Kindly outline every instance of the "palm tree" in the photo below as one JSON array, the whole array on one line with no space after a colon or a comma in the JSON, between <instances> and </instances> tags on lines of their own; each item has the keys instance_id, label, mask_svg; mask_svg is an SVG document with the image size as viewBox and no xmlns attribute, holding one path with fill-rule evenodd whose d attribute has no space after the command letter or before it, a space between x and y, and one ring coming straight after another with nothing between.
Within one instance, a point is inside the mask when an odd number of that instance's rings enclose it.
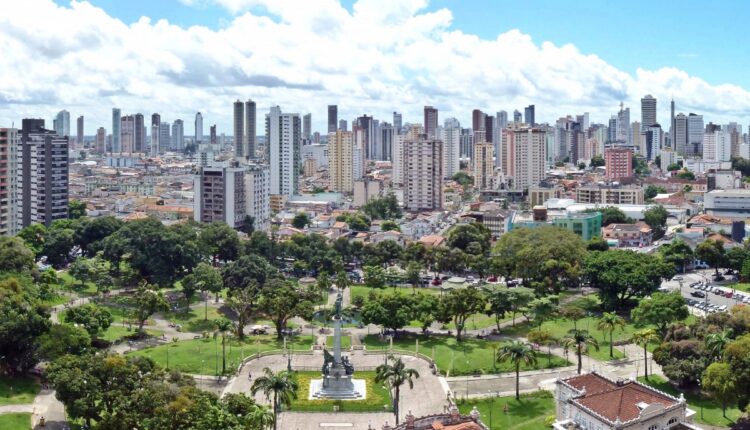
<instances>
[{"instance_id":1,"label":"palm tree","mask_svg":"<svg viewBox=\"0 0 750 430\"><path fill-rule=\"evenodd\" d=\"M551 367L551 347L555 342L556 340L551 331L547 329L536 329L528 332L527 336L527 340L532 343L548 346L548 366Z\"/></svg>"},{"instance_id":2,"label":"palm tree","mask_svg":"<svg viewBox=\"0 0 750 430\"><path fill-rule=\"evenodd\" d=\"M264 375L257 378L254 382L251 388L251 393L254 395L261 390L268 400L272 402L272 407L274 418L273 429L276 430L276 419L280 405L290 406L293 400L297 400L297 391L299 386L294 374L286 371L275 373L270 369L266 367L264 370Z\"/></svg>"},{"instance_id":3,"label":"palm tree","mask_svg":"<svg viewBox=\"0 0 750 430\"><path fill-rule=\"evenodd\" d=\"M712 333L706 336L705 341L706 348L709 352L713 361L719 360L723 352L724 348L730 341L733 333L731 329L727 329L720 332Z\"/></svg>"},{"instance_id":4,"label":"palm tree","mask_svg":"<svg viewBox=\"0 0 750 430\"><path fill-rule=\"evenodd\" d=\"M590 335L587 330L579 330L573 329L568 331L568 336L562 340L562 343L565 348L574 348L577 356L578 364L577 370L579 375L581 374L582 366L582 355L588 348L588 346L593 346L598 352L599 348L599 345L596 339Z\"/></svg>"},{"instance_id":5,"label":"palm tree","mask_svg":"<svg viewBox=\"0 0 750 430\"><path fill-rule=\"evenodd\" d=\"M249 430L266 430L275 425L275 417L273 411L261 405L255 404L250 412L246 415L248 419Z\"/></svg>"},{"instance_id":6,"label":"palm tree","mask_svg":"<svg viewBox=\"0 0 750 430\"><path fill-rule=\"evenodd\" d=\"M657 342L661 339L654 329L644 329L634 333L632 340L635 344L644 347L644 376L648 381L648 371L647 367L648 357L648 352L647 348L650 343Z\"/></svg>"},{"instance_id":7,"label":"palm tree","mask_svg":"<svg viewBox=\"0 0 750 430\"><path fill-rule=\"evenodd\" d=\"M505 344L498 352L497 360L502 362L509 361L515 366L516 380L516 400L520 399L519 383L520 379L520 367L521 363L533 366L537 361L535 352L530 344L519 341L512 341L512 342Z\"/></svg>"},{"instance_id":8,"label":"palm tree","mask_svg":"<svg viewBox=\"0 0 750 430\"><path fill-rule=\"evenodd\" d=\"M376 372L375 383L381 383L386 382L393 391L393 405L396 418L396 423L398 426L399 418L400 387L406 383L409 385L409 389L413 389L414 380L420 377L419 373L415 369L407 368L401 358L398 358L393 365L387 363L381 365L376 368Z\"/></svg>"},{"instance_id":9,"label":"palm tree","mask_svg":"<svg viewBox=\"0 0 750 430\"><path fill-rule=\"evenodd\" d=\"M229 333L233 328L233 323L225 318L221 318L214 321L214 326L216 329L214 335L221 335L222 341L222 374L226 374L226 359L225 342L228 331Z\"/></svg>"},{"instance_id":10,"label":"palm tree","mask_svg":"<svg viewBox=\"0 0 750 430\"><path fill-rule=\"evenodd\" d=\"M597 329L605 332L609 332L610 340L610 350L609 352L610 358L614 358L613 351L613 333L618 326L623 330L626 324L623 318L614 313L605 312L602 316L597 323Z\"/></svg>"}]
</instances>

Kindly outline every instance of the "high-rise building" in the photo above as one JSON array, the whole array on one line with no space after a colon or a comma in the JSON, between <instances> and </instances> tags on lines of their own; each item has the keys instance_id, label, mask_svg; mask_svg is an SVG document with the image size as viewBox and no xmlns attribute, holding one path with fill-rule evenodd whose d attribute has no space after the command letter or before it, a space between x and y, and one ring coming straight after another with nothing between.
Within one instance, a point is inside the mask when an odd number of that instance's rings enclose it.
<instances>
[{"instance_id":1,"label":"high-rise building","mask_svg":"<svg viewBox=\"0 0 750 430\"><path fill-rule=\"evenodd\" d=\"M252 100L248 100L245 104L245 148L244 152L246 157L249 159L255 159L257 156L257 130L256 107L256 103Z\"/></svg>"},{"instance_id":2,"label":"high-rise building","mask_svg":"<svg viewBox=\"0 0 750 430\"><path fill-rule=\"evenodd\" d=\"M357 118L352 128L352 131L361 130L363 131L363 138L364 160L383 160L379 145L377 145L376 136L377 136L376 129L376 122L372 116L364 115Z\"/></svg>"},{"instance_id":3,"label":"high-rise building","mask_svg":"<svg viewBox=\"0 0 750 430\"><path fill-rule=\"evenodd\" d=\"M472 130L468 128L462 128L461 131L460 154L460 157L464 158L468 158L470 160L474 160L474 141L473 137Z\"/></svg>"},{"instance_id":4,"label":"high-rise building","mask_svg":"<svg viewBox=\"0 0 750 430\"><path fill-rule=\"evenodd\" d=\"M66 110L61 110L56 116L53 122L53 129L58 136L63 137L70 137L70 113Z\"/></svg>"},{"instance_id":5,"label":"high-rise building","mask_svg":"<svg viewBox=\"0 0 750 430\"><path fill-rule=\"evenodd\" d=\"M17 232L17 220L16 216L17 202L17 191L16 187L17 177L16 166L17 168L17 161L16 152L20 146L20 140L18 129L14 128L0 128L0 235L4 236L15 235Z\"/></svg>"},{"instance_id":6,"label":"high-rise building","mask_svg":"<svg viewBox=\"0 0 750 430\"><path fill-rule=\"evenodd\" d=\"M244 145L244 135L245 131L244 122L244 103L237 99L233 104L233 134L235 149L235 156L238 160L246 157L246 151Z\"/></svg>"},{"instance_id":7,"label":"high-rise building","mask_svg":"<svg viewBox=\"0 0 750 430\"><path fill-rule=\"evenodd\" d=\"M623 102L620 105L620 110L617 115L616 130L616 142L624 143L628 145L632 145L632 132L630 120L630 108L624 108Z\"/></svg>"},{"instance_id":8,"label":"high-rise building","mask_svg":"<svg viewBox=\"0 0 750 430\"><path fill-rule=\"evenodd\" d=\"M135 134L135 119L133 115L127 115L121 117L121 124L120 128L121 140L121 153L125 153L130 154L134 152Z\"/></svg>"},{"instance_id":9,"label":"high-rise building","mask_svg":"<svg viewBox=\"0 0 750 430\"><path fill-rule=\"evenodd\" d=\"M327 115L328 132L329 134L336 131L337 127L338 121L337 105L328 105L328 117Z\"/></svg>"},{"instance_id":10,"label":"high-rise building","mask_svg":"<svg viewBox=\"0 0 750 430\"><path fill-rule=\"evenodd\" d=\"M684 114L680 113L675 117L674 122L674 133L672 136L673 145L674 145L673 149L680 155L685 155L688 147L688 123L687 118Z\"/></svg>"},{"instance_id":11,"label":"high-rise building","mask_svg":"<svg viewBox=\"0 0 750 430\"><path fill-rule=\"evenodd\" d=\"M645 96L641 99L641 131L644 131L648 128L657 123L657 101L654 97L649 94Z\"/></svg>"},{"instance_id":12,"label":"high-rise building","mask_svg":"<svg viewBox=\"0 0 750 430\"><path fill-rule=\"evenodd\" d=\"M607 180L618 180L622 178L633 177L632 164L633 152L628 148L610 148L605 149L604 156Z\"/></svg>"},{"instance_id":13,"label":"high-rise building","mask_svg":"<svg viewBox=\"0 0 750 430\"><path fill-rule=\"evenodd\" d=\"M704 123L702 115L698 115L690 113L687 118L687 125L688 145L685 152L689 155L700 155L702 152L702 144L704 133Z\"/></svg>"},{"instance_id":14,"label":"high-rise building","mask_svg":"<svg viewBox=\"0 0 750 430\"><path fill-rule=\"evenodd\" d=\"M58 136L55 132L44 128L44 120L38 119L23 119L20 143L20 148L17 152L16 175L17 231L33 223L41 223L47 225L58 219L68 218L68 151L69 139L65 136Z\"/></svg>"},{"instance_id":15,"label":"high-rise building","mask_svg":"<svg viewBox=\"0 0 750 430\"><path fill-rule=\"evenodd\" d=\"M517 110L514 110L513 118L513 122L517 124L521 124L523 121L521 112Z\"/></svg>"},{"instance_id":16,"label":"high-rise building","mask_svg":"<svg viewBox=\"0 0 750 430\"><path fill-rule=\"evenodd\" d=\"M524 108L524 123L531 126L535 125L535 105L532 104Z\"/></svg>"},{"instance_id":17,"label":"high-rise building","mask_svg":"<svg viewBox=\"0 0 750 430\"><path fill-rule=\"evenodd\" d=\"M194 145L199 145L203 140L203 118L201 113L197 112L195 116L194 125L194 142L193 140Z\"/></svg>"},{"instance_id":18,"label":"high-rise building","mask_svg":"<svg viewBox=\"0 0 750 430\"><path fill-rule=\"evenodd\" d=\"M354 182L353 171L354 147L353 132L338 130L328 135L328 152L329 190L335 192L344 192L349 193L353 192Z\"/></svg>"},{"instance_id":19,"label":"high-rise building","mask_svg":"<svg viewBox=\"0 0 750 430\"><path fill-rule=\"evenodd\" d=\"M181 152L184 150L184 123L182 119L178 119L173 122L172 129L172 146L174 150Z\"/></svg>"},{"instance_id":20,"label":"high-rise building","mask_svg":"<svg viewBox=\"0 0 750 430\"><path fill-rule=\"evenodd\" d=\"M505 154L502 165L504 174L513 178L513 189L524 190L530 187L536 187L545 177L546 153L546 133L543 129L531 127L518 127L510 129L506 129L503 133L503 153Z\"/></svg>"},{"instance_id":21,"label":"high-rise building","mask_svg":"<svg viewBox=\"0 0 750 430\"><path fill-rule=\"evenodd\" d=\"M95 141L94 150L96 153L103 154L106 152L106 129L100 126L97 130Z\"/></svg>"},{"instance_id":22,"label":"high-rise building","mask_svg":"<svg viewBox=\"0 0 750 430\"><path fill-rule=\"evenodd\" d=\"M482 111L478 109L474 109L472 112L472 130L475 132L480 130L484 130L485 124L485 115Z\"/></svg>"},{"instance_id":23,"label":"high-rise building","mask_svg":"<svg viewBox=\"0 0 750 430\"><path fill-rule=\"evenodd\" d=\"M431 106L424 106L424 124L425 132L429 138L438 138L437 131L439 125L438 114L438 109Z\"/></svg>"},{"instance_id":24,"label":"high-rise building","mask_svg":"<svg viewBox=\"0 0 750 430\"><path fill-rule=\"evenodd\" d=\"M254 220L254 226L256 230L265 231L269 229L271 212L270 207L270 172L269 167L265 165L252 164L247 166L247 171L245 175L246 207L246 215L251 216Z\"/></svg>"},{"instance_id":25,"label":"high-rise building","mask_svg":"<svg viewBox=\"0 0 750 430\"><path fill-rule=\"evenodd\" d=\"M657 123L647 128L645 132L645 155L649 161L653 161L660 155L662 150L664 147L664 134L661 126Z\"/></svg>"},{"instance_id":26,"label":"high-rise building","mask_svg":"<svg viewBox=\"0 0 750 430\"><path fill-rule=\"evenodd\" d=\"M675 137L676 128L675 119L675 103L672 98L670 105L671 114L670 121L669 135L670 139L670 147L674 150L676 150Z\"/></svg>"},{"instance_id":27,"label":"high-rise building","mask_svg":"<svg viewBox=\"0 0 750 430\"><path fill-rule=\"evenodd\" d=\"M393 126L386 122L382 122L384 123L379 124L378 131L379 144L381 153L381 159L387 161L392 160L392 155L393 139L396 134Z\"/></svg>"},{"instance_id":28,"label":"high-rise building","mask_svg":"<svg viewBox=\"0 0 750 430\"><path fill-rule=\"evenodd\" d=\"M209 141L211 145L216 145L218 142L217 137L217 133L216 124L210 126L210 141Z\"/></svg>"},{"instance_id":29,"label":"high-rise building","mask_svg":"<svg viewBox=\"0 0 750 430\"><path fill-rule=\"evenodd\" d=\"M172 149L170 125L168 122L161 122L159 130L159 152L163 153Z\"/></svg>"},{"instance_id":30,"label":"high-rise building","mask_svg":"<svg viewBox=\"0 0 750 430\"><path fill-rule=\"evenodd\" d=\"M311 138L312 133L311 132L311 113L310 113L303 115L303 130L302 135L304 140L309 142Z\"/></svg>"},{"instance_id":31,"label":"high-rise building","mask_svg":"<svg viewBox=\"0 0 750 430\"><path fill-rule=\"evenodd\" d=\"M266 140L269 155L270 173L270 194L275 195L282 195L290 197L298 193L299 189L299 179L301 158L300 153L301 123L299 114L283 114L279 106L273 106L265 117Z\"/></svg>"},{"instance_id":32,"label":"high-rise building","mask_svg":"<svg viewBox=\"0 0 750 430\"><path fill-rule=\"evenodd\" d=\"M410 136L404 141L403 152L404 208L409 211L440 210L443 206L443 142L437 139L429 138L425 133L416 137Z\"/></svg>"},{"instance_id":33,"label":"high-rise building","mask_svg":"<svg viewBox=\"0 0 750 430\"><path fill-rule=\"evenodd\" d=\"M76 145L80 148L84 148L84 116L80 115L77 119Z\"/></svg>"},{"instance_id":34,"label":"high-rise building","mask_svg":"<svg viewBox=\"0 0 750 430\"><path fill-rule=\"evenodd\" d=\"M145 123L143 114L138 113L134 115L134 152L142 153L146 151L146 138Z\"/></svg>"},{"instance_id":35,"label":"high-rise building","mask_svg":"<svg viewBox=\"0 0 750 430\"><path fill-rule=\"evenodd\" d=\"M443 173L445 178L452 178L454 174L460 170L460 155L461 133L461 129L459 121L455 118L447 118L444 122L444 126L442 130L442 136L440 136L443 142Z\"/></svg>"},{"instance_id":36,"label":"high-rise building","mask_svg":"<svg viewBox=\"0 0 750 430\"><path fill-rule=\"evenodd\" d=\"M344 131L348 131L347 120L343 119L340 119L338 123L338 129Z\"/></svg>"},{"instance_id":37,"label":"high-rise building","mask_svg":"<svg viewBox=\"0 0 750 430\"><path fill-rule=\"evenodd\" d=\"M493 188L492 183L493 182L494 166L493 156L494 150L494 145L484 141L474 143L474 156L472 166L472 170L474 181L474 186L479 190L488 190Z\"/></svg>"},{"instance_id":38,"label":"high-rise building","mask_svg":"<svg viewBox=\"0 0 750 430\"><path fill-rule=\"evenodd\" d=\"M122 153L121 138L121 112L119 108L112 108L112 143L111 152L117 154Z\"/></svg>"},{"instance_id":39,"label":"high-rise building","mask_svg":"<svg viewBox=\"0 0 750 430\"><path fill-rule=\"evenodd\" d=\"M151 128L150 155L154 156L158 155L161 149L160 144L160 136L161 118L159 113L153 113L151 119Z\"/></svg>"},{"instance_id":40,"label":"high-rise building","mask_svg":"<svg viewBox=\"0 0 750 430\"><path fill-rule=\"evenodd\" d=\"M485 139L489 142L497 144L494 140L494 131L496 127L496 118L490 115L485 115L484 120L485 124L483 129L485 132Z\"/></svg>"},{"instance_id":41,"label":"high-rise building","mask_svg":"<svg viewBox=\"0 0 750 430\"><path fill-rule=\"evenodd\" d=\"M200 168L194 178L194 217L195 221L204 223L223 222L236 229L241 226L245 218L246 199L245 176L247 168L235 162L231 167L223 166L206 166Z\"/></svg>"},{"instance_id":42,"label":"high-rise building","mask_svg":"<svg viewBox=\"0 0 750 430\"><path fill-rule=\"evenodd\" d=\"M501 130L508 127L508 116L507 112L503 110L496 113L496 116L497 128Z\"/></svg>"},{"instance_id":43,"label":"high-rise building","mask_svg":"<svg viewBox=\"0 0 750 430\"><path fill-rule=\"evenodd\" d=\"M401 134L401 130L403 126L402 119L402 114L394 111L393 114L393 125L396 131L396 134Z\"/></svg>"}]
</instances>

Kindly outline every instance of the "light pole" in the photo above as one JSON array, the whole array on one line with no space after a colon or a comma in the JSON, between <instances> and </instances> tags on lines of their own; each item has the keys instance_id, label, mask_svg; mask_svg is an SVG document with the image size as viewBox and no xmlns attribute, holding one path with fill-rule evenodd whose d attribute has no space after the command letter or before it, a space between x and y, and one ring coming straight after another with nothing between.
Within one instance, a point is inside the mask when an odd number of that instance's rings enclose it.
<instances>
[{"instance_id":1,"label":"light pole","mask_svg":"<svg viewBox=\"0 0 750 430\"><path fill-rule=\"evenodd\" d=\"M701 380L699 379L697 379L697 381L699 389L698 395L701 397L702 397L702 389ZM700 405L701 411L700 409L701 416L701 420L703 420L703 403L701 400Z\"/></svg>"}]
</instances>

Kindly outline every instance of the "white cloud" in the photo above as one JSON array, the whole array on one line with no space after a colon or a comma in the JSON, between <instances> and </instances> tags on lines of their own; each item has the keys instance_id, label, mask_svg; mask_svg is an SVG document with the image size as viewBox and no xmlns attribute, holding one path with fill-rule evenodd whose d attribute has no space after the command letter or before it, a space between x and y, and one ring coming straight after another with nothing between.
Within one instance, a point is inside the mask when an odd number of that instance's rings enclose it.
<instances>
[{"instance_id":1,"label":"white cloud","mask_svg":"<svg viewBox=\"0 0 750 430\"><path fill-rule=\"evenodd\" d=\"M57 6L49 0L19 0L0 16L0 50L3 54L3 65L0 69L0 126L25 117L50 117L61 108L87 117L87 134L102 125L109 129L110 107L117 106L125 112L160 113L165 120L181 118L190 124L195 111L202 111L207 123L218 123L220 132L230 132L232 100L254 98L262 112L270 105L279 104L285 112L312 112L315 128L323 130L327 104L339 104L340 117L348 120L365 112L389 121L393 110L404 112L406 121L420 121L422 105L431 104L439 107L442 119L454 115L468 125L472 108L479 108L489 112L519 109L532 102L537 106L537 118L552 122L559 116L590 111L594 120L604 122L623 99L637 117L640 96L650 93L659 99L662 123L668 111L668 99L674 95L680 110L707 114L707 120L722 121L732 119L741 121L750 111L750 92L735 85L714 85L678 69L639 70L633 75L613 67L597 56L580 52L575 46L540 42L517 30L507 31L490 40L453 28L450 10L426 11L426 0L359 0L350 12L335 0L179 0L198 9L216 2L236 16L219 30L198 26L183 28L162 20L143 18L129 26L86 2L74 2L68 7Z\"/></svg>"}]
</instances>

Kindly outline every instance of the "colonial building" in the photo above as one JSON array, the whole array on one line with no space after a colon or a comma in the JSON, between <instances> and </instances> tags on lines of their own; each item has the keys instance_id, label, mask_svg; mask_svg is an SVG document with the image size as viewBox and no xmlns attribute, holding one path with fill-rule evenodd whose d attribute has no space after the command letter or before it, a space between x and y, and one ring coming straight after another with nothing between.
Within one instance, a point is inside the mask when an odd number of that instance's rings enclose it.
<instances>
[{"instance_id":1,"label":"colonial building","mask_svg":"<svg viewBox=\"0 0 750 430\"><path fill-rule=\"evenodd\" d=\"M597 373L590 373L557 380L555 396L556 404L556 420L553 424L554 430L570 430L574 429L595 430L613 429L652 430L700 430L691 422L696 412L688 408L684 397L677 398L648 386L632 380L612 380Z\"/></svg>"},{"instance_id":2,"label":"colonial building","mask_svg":"<svg viewBox=\"0 0 750 430\"><path fill-rule=\"evenodd\" d=\"M634 224L611 224L601 229L603 239L618 247L642 247L650 245L652 240L652 230L648 225L643 222L639 222Z\"/></svg>"},{"instance_id":3,"label":"colonial building","mask_svg":"<svg viewBox=\"0 0 750 430\"><path fill-rule=\"evenodd\" d=\"M406 416L404 422L394 428L386 423L381 430L488 430L488 427L484 425L480 419L480 415L475 406L468 416L461 416L456 405L451 405L445 413L416 418L410 411Z\"/></svg>"}]
</instances>

